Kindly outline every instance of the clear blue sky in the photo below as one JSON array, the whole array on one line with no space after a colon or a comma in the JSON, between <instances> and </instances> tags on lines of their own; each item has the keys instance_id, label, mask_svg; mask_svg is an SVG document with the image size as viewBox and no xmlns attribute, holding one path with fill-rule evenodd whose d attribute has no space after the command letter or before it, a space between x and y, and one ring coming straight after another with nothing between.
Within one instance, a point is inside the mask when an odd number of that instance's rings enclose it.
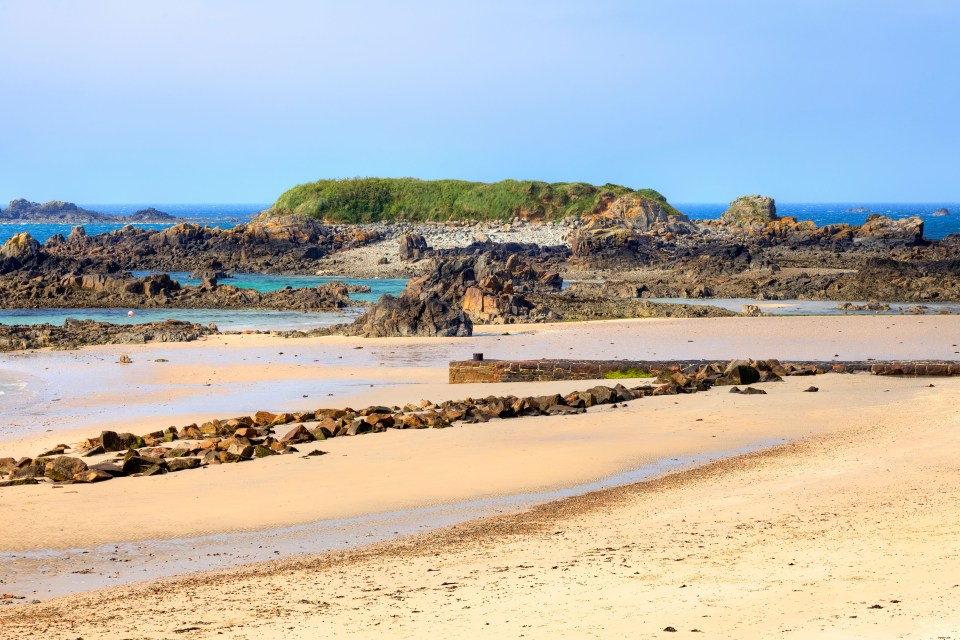
<instances>
[{"instance_id":1,"label":"clear blue sky","mask_svg":"<svg viewBox=\"0 0 960 640\"><path fill-rule=\"evenodd\" d=\"M0 201L18 197L95 202L269 202L292 184L325 177L406 176L493 181L507 177L618 183L659 189L673 202L726 202L743 193L765 193L784 201L960 201L957 154L960 137L960 4L952 0L850 0L465 1L123 0L0 0Z\"/></svg>"}]
</instances>

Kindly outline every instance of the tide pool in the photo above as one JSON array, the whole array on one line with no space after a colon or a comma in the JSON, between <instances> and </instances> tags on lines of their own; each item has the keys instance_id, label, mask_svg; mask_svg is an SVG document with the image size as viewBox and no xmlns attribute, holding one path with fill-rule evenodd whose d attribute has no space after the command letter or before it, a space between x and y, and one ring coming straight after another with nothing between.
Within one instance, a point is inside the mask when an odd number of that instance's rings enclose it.
<instances>
[{"instance_id":1,"label":"tide pool","mask_svg":"<svg viewBox=\"0 0 960 640\"><path fill-rule=\"evenodd\" d=\"M350 297L355 300L375 302L384 294L396 296L402 292L407 283L407 279L371 279L343 278L322 276L257 274L239 273L230 278L220 280L218 284L259 291L263 293L279 290L286 287L297 288L312 288L322 284L337 281L351 285L370 286L371 293L353 293ZM183 285L198 285L202 281L197 278L192 278L188 272L169 272L169 276ZM143 271L133 271L137 278L157 272Z\"/></svg>"},{"instance_id":2,"label":"tide pool","mask_svg":"<svg viewBox=\"0 0 960 640\"><path fill-rule=\"evenodd\" d=\"M215 323L221 331L310 329L341 323L350 322L360 314L363 309L349 309L333 312L315 312L258 310L180 309L163 308L135 309L133 317L129 316L127 308L71 309L52 308L48 309L24 309L0 310L0 325L30 325L45 324L62 325L67 318L104 322L127 325L164 321L171 319L203 324Z\"/></svg>"}]
</instances>

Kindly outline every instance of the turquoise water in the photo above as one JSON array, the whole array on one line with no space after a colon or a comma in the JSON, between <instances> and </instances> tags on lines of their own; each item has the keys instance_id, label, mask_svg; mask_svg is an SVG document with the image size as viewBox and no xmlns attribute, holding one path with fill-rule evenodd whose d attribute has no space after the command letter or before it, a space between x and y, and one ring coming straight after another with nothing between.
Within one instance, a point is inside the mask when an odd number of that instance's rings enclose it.
<instances>
[{"instance_id":1,"label":"turquoise water","mask_svg":"<svg viewBox=\"0 0 960 640\"><path fill-rule=\"evenodd\" d=\"M127 308L87 309L72 309L50 308L46 309L0 309L0 324L8 325L21 324L31 325L48 323L61 326L66 318L85 319L128 325L173 319L204 324L214 323L222 330L284 330L316 328L351 321L361 313L363 309L355 308L329 312L315 312L260 310L154 308L135 309L132 317ZM313 287L332 281L369 286L372 292L351 294L351 298L360 301L376 302L383 294L398 295L406 285L406 279L360 279L311 276L286 276L255 274L237 274L234 278L224 279L222 283L264 292L274 291L289 286L295 288ZM185 272L172 272L170 276L184 284L198 284L200 280L192 278ZM134 272L138 277L152 272Z\"/></svg>"},{"instance_id":2,"label":"turquoise water","mask_svg":"<svg viewBox=\"0 0 960 640\"><path fill-rule=\"evenodd\" d=\"M204 324L214 323L222 330L284 330L316 328L351 321L363 311L359 307L330 312L279 311L273 310L196 309L155 308L135 309L132 317L127 308L77 309L48 308L44 309L0 309L0 324L8 325L23 324L27 325L44 324L62 325L66 318L85 319L128 325L173 319ZM406 285L406 279L363 279L310 276L288 276L257 274L236 274L233 278L225 279L221 283L263 292L276 291L285 287L306 288L333 281L369 286L372 292L350 294L353 300L375 302L384 294L398 295ZM201 280L189 277L188 272L171 272L170 276L183 284L197 285ZM152 272L133 272L139 277Z\"/></svg>"},{"instance_id":3,"label":"turquoise water","mask_svg":"<svg viewBox=\"0 0 960 640\"><path fill-rule=\"evenodd\" d=\"M406 287L407 279L371 279L341 278L324 276L280 275L239 273L230 278L220 280L219 284L234 286L245 289L250 289L265 293L282 289L286 287L297 288L312 288L322 284L336 281L354 285L369 286L371 293L353 293L350 297L355 300L375 302L384 294L397 296ZM170 277L185 285L196 285L200 283L200 279L190 277L189 272L169 272ZM133 275L140 277L157 272L143 271L134 271Z\"/></svg>"},{"instance_id":4,"label":"turquoise water","mask_svg":"<svg viewBox=\"0 0 960 640\"><path fill-rule=\"evenodd\" d=\"M221 331L311 329L351 321L361 313L362 309L349 309L333 312L315 312L256 310L184 309L136 309L132 317L128 315L128 308L81 309L51 309L24 309L0 310L0 325L28 325L45 324L62 325L65 319L69 318L129 325L173 319L204 324L215 323Z\"/></svg>"}]
</instances>

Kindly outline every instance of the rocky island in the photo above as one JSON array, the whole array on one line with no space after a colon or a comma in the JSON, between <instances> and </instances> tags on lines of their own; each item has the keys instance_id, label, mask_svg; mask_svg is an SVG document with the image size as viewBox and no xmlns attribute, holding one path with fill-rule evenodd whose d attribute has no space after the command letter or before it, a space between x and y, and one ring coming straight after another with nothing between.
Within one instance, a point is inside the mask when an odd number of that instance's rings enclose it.
<instances>
[{"instance_id":1,"label":"rocky island","mask_svg":"<svg viewBox=\"0 0 960 640\"><path fill-rule=\"evenodd\" d=\"M178 218L154 208L140 210L130 215L116 215L87 210L71 202L53 201L41 204L22 199L11 200L6 209L0 209L0 224L80 224L103 223L137 223L164 224L177 222Z\"/></svg>"}]
</instances>

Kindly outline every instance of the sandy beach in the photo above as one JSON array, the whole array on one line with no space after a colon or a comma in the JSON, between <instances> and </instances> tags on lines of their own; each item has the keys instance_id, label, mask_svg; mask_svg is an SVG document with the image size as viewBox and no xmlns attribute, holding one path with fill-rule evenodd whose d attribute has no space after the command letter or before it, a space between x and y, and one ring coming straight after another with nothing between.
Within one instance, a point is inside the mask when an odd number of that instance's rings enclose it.
<instances>
[{"instance_id":1,"label":"sandy beach","mask_svg":"<svg viewBox=\"0 0 960 640\"><path fill-rule=\"evenodd\" d=\"M682 399L707 403L694 411L683 403L673 425L701 412L724 431L798 429L799 441L642 483L558 501L521 513L487 519L353 551L285 561L66 598L0 612L0 637L137 637L308 638L322 636L420 637L441 628L447 637L621 637L662 637L668 628L726 638L765 637L788 632L797 637L954 637L960 632L956 578L960 571L960 537L956 528L960 471L955 463L960 421L955 409L960 385L953 381L890 380L859 376L828 376L819 394L802 394L788 382L771 394L723 406L717 393ZM629 408L631 417L658 409L642 400ZM663 443L682 436L660 432L649 439ZM540 472L539 454L525 463ZM748 400L764 403L747 408L739 403ZM469 434L464 430L447 430L458 437Z\"/></svg>"},{"instance_id":2,"label":"sandy beach","mask_svg":"<svg viewBox=\"0 0 960 640\"><path fill-rule=\"evenodd\" d=\"M766 396L737 396L720 387L696 395L647 398L574 416L526 418L438 430L386 432L307 445L330 454L315 459L286 456L177 474L55 489L47 485L8 488L2 494L4 589L44 603L0 610L0 638L27 637L43 628L84 637L167 637L186 628L185 637L311 637L334 634L421 636L440 622L446 635L615 636L636 629L653 636L667 626L729 637L762 637L789 629L858 635L924 627L949 636L959 619L947 604L952 587L922 581L932 572L945 577L958 567L957 504L949 498L960 480L955 461L960 380L834 374L765 384ZM1 453L18 456L114 428L136 432L256 411L433 401L497 394L563 393L592 386L591 382L448 385L445 362L473 351L513 357L618 357L953 358L959 318L941 316L611 321L574 325L485 327L472 339L437 340L328 338L295 340L256 335L226 336L192 344L121 346L7 355L1 368L10 375L31 371L41 403L6 407L9 419ZM148 621L122 614L123 602L132 596L177 614ZM619 487L592 483L646 468L658 479ZM145 580L146 585L84 595L87 589ZM220 571L197 577L156 579L206 568ZM133 365L115 364L119 353L131 354ZM387 513L379 528L363 518ZM38 432L35 416L45 410L49 416ZM574 604L585 610L574 619L565 612ZM303 531L327 522L323 535ZM821 391L803 393L813 380Z\"/></svg>"},{"instance_id":3,"label":"sandy beach","mask_svg":"<svg viewBox=\"0 0 960 640\"><path fill-rule=\"evenodd\" d=\"M817 378L818 394L803 393L813 379L796 377L765 385L766 396L737 396L720 387L690 396L666 396L595 408L583 415L502 420L441 430L396 431L306 445L330 454L315 459L286 456L186 473L54 489L47 485L9 488L2 494L4 590L42 603L0 611L1 637L26 637L44 628L89 637L165 637L191 627L188 637L313 637L319 633L420 637L440 621L446 635L616 636L628 629L707 629L721 637L761 637L782 630L845 629L857 636L871 629L915 629L900 618L933 622L942 598L915 580L890 578L909 548L912 567L938 562L957 568L955 510L949 492L960 475L949 459L955 443L960 381L831 374ZM18 457L111 428L137 432L252 412L448 400L488 395L562 393L595 385L595 381L448 385L446 363L478 350L491 357L726 358L739 356L838 359L952 357L958 317L941 316L608 321L596 323L483 327L473 339L286 339L263 335L222 336L191 344L118 346L8 354L0 367L8 378L29 380L33 401L8 406L2 453ZM851 581L861 581L870 610L849 600L843 619L803 616L835 603ZM178 616L142 625L122 612L130 593ZM788 592L799 612L780 602L776 625L760 615ZM904 498L938 506L904 513ZM918 487L923 496L895 495L899 485ZM576 603L588 610L574 620L562 613ZM921 527L939 527L937 536L908 535ZM892 515L876 522L868 517L881 506ZM204 601L224 593L213 616ZM802 596L815 580L831 585ZM115 364L121 352L131 355L133 365ZM947 613L941 634L957 622ZM863 513L853 501L870 500Z\"/></svg>"}]
</instances>

